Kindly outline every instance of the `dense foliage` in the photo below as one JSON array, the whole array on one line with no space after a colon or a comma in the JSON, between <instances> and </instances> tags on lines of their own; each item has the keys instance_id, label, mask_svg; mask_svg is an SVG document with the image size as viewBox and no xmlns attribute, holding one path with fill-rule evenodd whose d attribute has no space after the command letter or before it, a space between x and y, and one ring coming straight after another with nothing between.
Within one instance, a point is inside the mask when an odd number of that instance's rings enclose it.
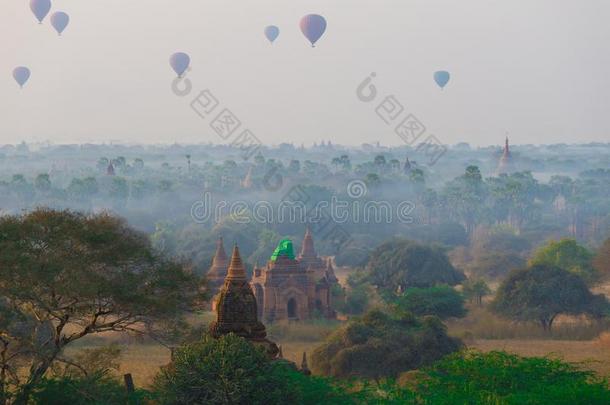
<instances>
[{"instance_id":1,"label":"dense foliage","mask_svg":"<svg viewBox=\"0 0 610 405\"><path fill-rule=\"evenodd\" d=\"M128 227L124 221L106 214L90 215L40 209L21 216L7 216L0 218L0 310L9 314L0 323L0 341L3 346L0 366L4 372L0 373L0 398L10 392L17 392L16 401L26 401L33 387L38 384L66 346L88 335L108 331L132 331L140 333L157 321L177 319L201 298L197 280L179 263L165 260L154 254L146 236ZM29 374L16 372L25 364L29 367Z\"/></svg>"},{"instance_id":2,"label":"dense foliage","mask_svg":"<svg viewBox=\"0 0 610 405\"><path fill-rule=\"evenodd\" d=\"M106 373L95 373L87 376L67 376L43 379L35 388L32 397L33 404L40 405L124 405L131 404L135 405L144 403L144 399L151 396L143 390L138 390L133 393L128 393L124 385L119 382L116 378Z\"/></svg>"},{"instance_id":3,"label":"dense foliage","mask_svg":"<svg viewBox=\"0 0 610 405\"><path fill-rule=\"evenodd\" d=\"M530 260L530 265L543 264L558 267L571 272L580 276L586 281L590 283L594 282L599 278L595 271L592 262L594 255L586 248L578 244L576 240L572 239L563 239L559 241L550 241L544 246L538 249Z\"/></svg>"},{"instance_id":4,"label":"dense foliage","mask_svg":"<svg viewBox=\"0 0 610 405\"><path fill-rule=\"evenodd\" d=\"M556 317L561 314L568 314L573 315L586 314L596 318L604 316L608 310L608 303L604 295L593 295L583 280L577 275L561 268L545 264L538 264L530 267L512 271L500 286L491 307L499 314L520 321L536 321L546 330L550 330Z\"/></svg>"},{"instance_id":5,"label":"dense foliage","mask_svg":"<svg viewBox=\"0 0 610 405\"><path fill-rule=\"evenodd\" d=\"M465 279L464 275L453 267L443 250L437 247L422 244L407 240L395 239L383 243L370 254L371 258L367 266L371 283L383 291L390 293L412 287L432 287L438 284L457 285Z\"/></svg>"},{"instance_id":6,"label":"dense foliage","mask_svg":"<svg viewBox=\"0 0 610 405\"><path fill-rule=\"evenodd\" d=\"M445 355L459 349L461 344L458 340L448 336L444 325L435 317L426 317L418 319L408 313L390 313L379 310L371 310L359 319L352 319L344 326L332 333L312 354L312 370L320 374L336 377L358 377L378 379L384 377L394 377L402 372L418 368L431 363Z\"/></svg>"},{"instance_id":7,"label":"dense foliage","mask_svg":"<svg viewBox=\"0 0 610 405\"><path fill-rule=\"evenodd\" d=\"M464 307L464 299L461 294L451 287L447 286L435 286L437 287L421 288L414 287L406 289L402 294L391 297L390 302L400 310L411 313L417 316L433 315L443 319L451 317L462 317L466 315L466 310Z\"/></svg>"},{"instance_id":8,"label":"dense foliage","mask_svg":"<svg viewBox=\"0 0 610 405\"><path fill-rule=\"evenodd\" d=\"M502 352L479 353L473 350L450 355L419 374L418 401L408 403L443 405L463 404L500 405L548 404L561 405L598 405L610 403L610 392L607 387L607 382L597 377L591 371L584 371L572 365L556 359L533 357L522 357Z\"/></svg>"},{"instance_id":9,"label":"dense foliage","mask_svg":"<svg viewBox=\"0 0 610 405\"><path fill-rule=\"evenodd\" d=\"M317 377L307 377L302 374L290 363L283 361L270 361L262 349L254 346L244 339L230 334L217 339L205 335L202 341L176 349L173 361L159 373L155 382L155 391L161 404L167 405L208 404L284 404L288 403L303 404L339 404L351 402L347 393L332 385L325 379Z\"/></svg>"}]
</instances>

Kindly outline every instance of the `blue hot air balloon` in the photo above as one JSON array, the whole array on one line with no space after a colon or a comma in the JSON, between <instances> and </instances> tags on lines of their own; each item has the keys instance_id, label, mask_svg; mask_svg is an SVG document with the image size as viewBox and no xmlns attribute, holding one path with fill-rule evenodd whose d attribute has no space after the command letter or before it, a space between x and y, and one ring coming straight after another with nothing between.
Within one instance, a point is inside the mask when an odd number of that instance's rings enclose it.
<instances>
[{"instance_id":1,"label":"blue hot air balloon","mask_svg":"<svg viewBox=\"0 0 610 405\"><path fill-rule=\"evenodd\" d=\"M444 87L448 82L450 78L450 73L446 71L438 71L434 73L434 79L438 86L442 89L444 88Z\"/></svg>"},{"instance_id":2,"label":"blue hot air balloon","mask_svg":"<svg viewBox=\"0 0 610 405\"><path fill-rule=\"evenodd\" d=\"M21 67L16 67L13 71L13 76L16 81L20 86L22 88L26 82L27 82L30 77L31 73L29 69L27 67L19 66Z\"/></svg>"},{"instance_id":3,"label":"blue hot air balloon","mask_svg":"<svg viewBox=\"0 0 610 405\"><path fill-rule=\"evenodd\" d=\"M63 31L64 31L68 24L70 20L69 15L64 12L59 11L54 13L53 13L50 18L51 24L55 29L58 33L60 36Z\"/></svg>"},{"instance_id":4,"label":"blue hot air balloon","mask_svg":"<svg viewBox=\"0 0 610 405\"><path fill-rule=\"evenodd\" d=\"M267 39L272 43L274 42L277 37L278 37L280 32L278 27L273 25L270 25L265 28L264 32Z\"/></svg>"},{"instance_id":5,"label":"blue hot air balloon","mask_svg":"<svg viewBox=\"0 0 610 405\"><path fill-rule=\"evenodd\" d=\"M51 0L30 0L30 6L31 10L39 22L39 23L43 23L42 22L49 12L51 8Z\"/></svg>"},{"instance_id":6,"label":"blue hot air balloon","mask_svg":"<svg viewBox=\"0 0 610 405\"><path fill-rule=\"evenodd\" d=\"M189 66L190 62L190 58L187 54L182 52L178 52L173 54L170 58L170 64L172 68L180 78Z\"/></svg>"},{"instance_id":7,"label":"blue hot air balloon","mask_svg":"<svg viewBox=\"0 0 610 405\"><path fill-rule=\"evenodd\" d=\"M315 14L310 14L303 17L300 22L300 26L301 30L304 35L310 42L313 48L315 44L325 32L327 25L326 20L322 16Z\"/></svg>"}]
</instances>

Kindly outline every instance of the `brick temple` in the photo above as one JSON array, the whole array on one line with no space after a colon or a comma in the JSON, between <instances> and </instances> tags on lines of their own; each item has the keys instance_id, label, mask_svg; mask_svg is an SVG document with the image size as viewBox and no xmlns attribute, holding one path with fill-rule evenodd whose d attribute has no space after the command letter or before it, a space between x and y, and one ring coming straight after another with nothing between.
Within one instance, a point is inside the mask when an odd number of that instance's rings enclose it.
<instances>
[{"instance_id":1,"label":"brick temple","mask_svg":"<svg viewBox=\"0 0 610 405\"><path fill-rule=\"evenodd\" d=\"M282 240L264 267L255 267L250 282L256 301L257 313L257 318L269 322L284 320L302 320L317 317L335 318L336 314L332 304L332 290L338 283L330 258L324 259L318 256L315 250L312 235L308 227L305 234L299 255L295 257L291 240ZM209 286L214 294L219 290L228 272L229 265L223 246L222 239L219 239L215 255L208 276ZM218 300L214 300L213 308L216 309Z\"/></svg>"}]
</instances>

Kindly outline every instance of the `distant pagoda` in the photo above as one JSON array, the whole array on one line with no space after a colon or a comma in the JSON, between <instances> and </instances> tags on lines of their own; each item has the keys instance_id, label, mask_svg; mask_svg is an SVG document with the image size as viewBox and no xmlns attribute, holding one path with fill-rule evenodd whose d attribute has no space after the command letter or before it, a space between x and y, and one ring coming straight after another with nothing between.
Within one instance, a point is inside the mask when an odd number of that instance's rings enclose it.
<instances>
[{"instance_id":1,"label":"distant pagoda","mask_svg":"<svg viewBox=\"0 0 610 405\"><path fill-rule=\"evenodd\" d=\"M511 153L509 147L509 140L506 136L505 144L501 158L500 158L497 170L497 174L507 174L514 171L514 164Z\"/></svg>"},{"instance_id":2,"label":"distant pagoda","mask_svg":"<svg viewBox=\"0 0 610 405\"><path fill-rule=\"evenodd\" d=\"M406 176L407 175L411 172L412 168L412 165L408 157L406 157L406 160L403 167L403 172Z\"/></svg>"},{"instance_id":3,"label":"distant pagoda","mask_svg":"<svg viewBox=\"0 0 610 405\"><path fill-rule=\"evenodd\" d=\"M267 339L265 326L258 320L257 311L257 303L247 278L245 268L241 260L238 247L234 246L230 263L224 283L216 302L217 319L210 326L210 334L216 338L226 334L233 333L250 341L254 344L264 347L269 357L276 358L280 352L277 345Z\"/></svg>"},{"instance_id":4,"label":"distant pagoda","mask_svg":"<svg viewBox=\"0 0 610 405\"><path fill-rule=\"evenodd\" d=\"M216 251L212 261L212 264L207 274L208 286L212 294L212 296L218 293L223 285L228 272L229 262L223 244L223 238L221 237L217 240Z\"/></svg>"},{"instance_id":5,"label":"distant pagoda","mask_svg":"<svg viewBox=\"0 0 610 405\"><path fill-rule=\"evenodd\" d=\"M245 189L249 189L253 187L253 179L252 181L253 173L253 167L250 167L245 177L241 182L241 187Z\"/></svg>"}]
</instances>

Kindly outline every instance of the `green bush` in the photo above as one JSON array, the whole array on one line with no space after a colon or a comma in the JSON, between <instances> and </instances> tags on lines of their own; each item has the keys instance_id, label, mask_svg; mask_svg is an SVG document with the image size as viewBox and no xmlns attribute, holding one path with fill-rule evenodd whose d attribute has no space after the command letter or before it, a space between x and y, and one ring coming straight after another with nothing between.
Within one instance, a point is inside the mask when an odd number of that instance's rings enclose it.
<instances>
[{"instance_id":1,"label":"green bush","mask_svg":"<svg viewBox=\"0 0 610 405\"><path fill-rule=\"evenodd\" d=\"M315 349L312 355L312 370L319 374L342 378L354 377L378 379L386 377L396 377L399 373L430 364L445 355L461 348L460 340L447 336L445 327L437 317L426 317L419 320L409 313L390 313L379 310L371 310L360 319L353 319L329 336L323 344Z\"/></svg>"},{"instance_id":2,"label":"green bush","mask_svg":"<svg viewBox=\"0 0 610 405\"><path fill-rule=\"evenodd\" d=\"M434 315L442 319L453 317L462 317L466 315L466 311L464 307L464 299L461 294L451 287L447 286L439 286L428 288L407 288L402 295L389 297L391 303L396 306L399 310L410 312L417 316Z\"/></svg>"},{"instance_id":3,"label":"green bush","mask_svg":"<svg viewBox=\"0 0 610 405\"><path fill-rule=\"evenodd\" d=\"M155 380L155 391L161 404L167 405L208 404L263 404L267 405L293 403L298 404L342 404L351 402L348 394L332 385L327 379L306 376L297 371L293 364L285 361L271 361L261 348L256 347L244 339L232 334L215 339L207 335L199 342L179 348L175 353L173 362L161 371Z\"/></svg>"},{"instance_id":4,"label":"green bush","mask_svg":"<svg viewBox=\"0 0 610 405\"><path fill-rule=\"evenodd\" d=\"M426 369L419 379L420 383L417 390L421 403L438 405L461 404L477 404L518 405L534 404L575 405L582 404L593 405L610 403L610 392L607 387L607 381L596 377L593 372L580 370L575 366L556 359L542 357L522 357L504 352L496 352L482 353L474 351L465 351L450 355Z\"/></svg>"},{"instance_id":5,"label":"green bush","mask_svg":"<svg viewBox=\"0 0 610 405\"><path fill-rule=\"evenodd\" d=\"M116 379L112 377L107 373L95 373L91 375L78 377L71 376L43 379L40 384L36 386L31 399L34 404L47 405L117 405L140 404L150 395L142 390L137 390L133 394L128 394L126 388Z\"/></svg>"}]
</instances>

